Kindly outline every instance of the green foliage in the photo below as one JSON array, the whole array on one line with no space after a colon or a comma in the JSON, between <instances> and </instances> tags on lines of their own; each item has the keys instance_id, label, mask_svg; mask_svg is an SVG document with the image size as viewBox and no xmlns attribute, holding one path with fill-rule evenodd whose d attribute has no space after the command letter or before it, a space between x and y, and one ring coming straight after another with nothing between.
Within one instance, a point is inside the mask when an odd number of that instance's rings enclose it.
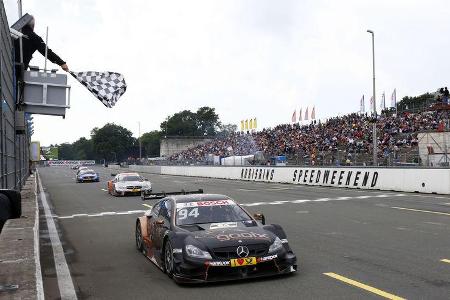
<instances>
[{"instance_id":1,"label":"green foliage","mask_svg":"<svg viewBox=\"0 0 450 300\"><path fill-rule=\"evenodd\" d=\"M128 155L136 140L132 136L131 131L121 126L112 123L108 123L101 128L95 128L92 130L91 137L92 142L94 151L100 158L104 158L110 161L114 160L121 161L127 158Z\"/></svg>"},{"instance_id":2,"label":"green foliage","mask_svg":"<svg viewBox=\"0 0 450 300\"><path fill-rule=\"evenodd\" d=\"M159 156L160 152L160 144L161 132L157 130L145 133L141 136L141 141L142 147L146 156L153 157Z\"/></svg>"},{"instance_id":3,"label":"green foliage","mask_svg":"<svg viewBox=\"0 0 450 300\"><path fill-rule=\"evenodd\" d=\"M187 109L171 116L165 121L161 123L160 127L164 135L171 136L213 136L217 133L217 129L220 125L219 118L214 108L206 107L200 107L195 114Z\"/></svg>"},{"instance_id":4,"label":"green foliage","mask_svg":"<svg viewBox=\"0 0 450 300\"><path fill-rule=\"evenodd\" d=\"M397 102L397 108L399 112L406 111L414 112L421 111L429 107L431 104L435 102L435 98L434 94L426 93L418 96L412 97L405 96L398 104Z\"/></svg>"}]
</instances>

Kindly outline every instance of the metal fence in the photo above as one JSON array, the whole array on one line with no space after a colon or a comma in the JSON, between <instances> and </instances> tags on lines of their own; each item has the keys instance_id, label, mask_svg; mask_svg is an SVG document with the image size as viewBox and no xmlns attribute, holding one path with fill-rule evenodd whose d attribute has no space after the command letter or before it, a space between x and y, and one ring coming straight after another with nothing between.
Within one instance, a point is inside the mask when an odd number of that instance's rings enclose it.
<instances>
[{"instance_id":1,"label":"metal fence","mask_svg":"<svg viewBox=\"0 0 450 300\"><path fill-rule=\"evenodd\" d=\"M3 2L1 0L0 7L0 92L1 100L0 113L0 187L3 188L20 190L29 174L29 147L30 137L27 128L24 134L16 134L16 113L15 84L13 46Z\"/></svg>"}]
</instances>

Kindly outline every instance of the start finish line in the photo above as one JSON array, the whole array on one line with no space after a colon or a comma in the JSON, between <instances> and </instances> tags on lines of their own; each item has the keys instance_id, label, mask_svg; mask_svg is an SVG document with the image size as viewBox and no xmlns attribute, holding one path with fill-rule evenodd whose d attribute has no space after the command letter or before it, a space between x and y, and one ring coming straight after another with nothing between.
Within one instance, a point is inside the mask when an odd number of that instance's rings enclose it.
<instances>
[{"instance_id":1,"label":"start finish line","mask_svg":"<svg viewBox=\"0 0 450 300\"><path fill-rule=\"evenodd\" d=\"M48 161L45 163L49 166L62 166L81 165L95 165L95 160L50 160L52 161Z\"/></svg>"}]
</instances>

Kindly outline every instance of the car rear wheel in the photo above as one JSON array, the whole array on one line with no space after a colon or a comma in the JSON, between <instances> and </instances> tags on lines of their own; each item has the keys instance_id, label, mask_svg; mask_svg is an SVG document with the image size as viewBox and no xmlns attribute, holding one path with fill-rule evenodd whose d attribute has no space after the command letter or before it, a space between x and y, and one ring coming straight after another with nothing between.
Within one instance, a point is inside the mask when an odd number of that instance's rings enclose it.
<instances>
[{"instance_id":1,"label":"car rear wheel","mask_svg":"<svg viewBox=\"0 0 450 300\"><path fill-rule=\"evenodd\" d=\"M136 228L135 232L136 242L136 247L138 251L143 253L144 248L143 245L143 239L141 229L141 225L139 221L137 222L136 223Z\"/></svg>"},{"instance_id":2,"label":"car rear wheel","mask_svg":"<svg viewBox=\"0 0 450 300\"><path fill-rule=\"evenodd\" d=\"M172 278L173 276L173 249L169 240L165 243L164 250L164 270L169 277Z\"/></svg>"}]
</instances>

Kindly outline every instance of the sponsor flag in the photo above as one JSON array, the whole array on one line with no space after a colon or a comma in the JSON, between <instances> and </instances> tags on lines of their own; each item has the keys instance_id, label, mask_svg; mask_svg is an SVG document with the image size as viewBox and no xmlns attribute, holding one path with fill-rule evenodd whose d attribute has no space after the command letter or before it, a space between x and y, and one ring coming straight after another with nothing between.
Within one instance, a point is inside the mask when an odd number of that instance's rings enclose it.
<instances>
[{"instance_id":1,"label":"sponsor flag","mask_svg":"<svg viewBox=\"0 0 450 300\"><path fill-rule=\"evenodd\" d=\"M380 109L382 109L382 110L386 108L385 101L385 92L383 92L380 105Z\"/></svg>"},{"instance_id":2,"label":"sponsor flag","mask_svg":"<svg viewBox=\"0 0 450 300\"><path fill-rule=\"evenodd\" d=\"M253 123L255 130L257 127L257 120L255 117Z\"/></svg>"},{"instance_id":3,"label":"sponsor flag","mask_svg":"<svg viewBox=\"0 0 450 300\"><path fill-rule=\"evenodd\" d=\"M296 110L294 110L294 112L292 116L292 123L295 123L296 121Z\"/></svg>"},{"instance_id":4,"label":"sponsor flag","mask_svg":"<svg viewBox=\"0 0 450 300\"><path fill-rule=\"evenodd\" d=\"M244 121L245 120L241 120L241 131L244 131L244 125L245 127Z\"/></svg>"},{"instance_id":5,"label":"sponsor flag","mask_svg":"<svg viewBox=\"0 0 450 300\"><path fill-rule=\"evenodd\" d=\"M248 130L248 120L245 120L245 130Z\"/></svg>"},{"instance_id":6,"label":"sponsor flag","mask_svg":"<svg viewBox=\"0 0 450 300\"><path fill-rule=\"evenodd\" d=\"M313 106L311 114L311 120L315 120L315 106Z\"/></svg>"},{"instance_id":7,"label":"sponsor flag","mask_svg":"<svg viewBox=\"0 0 450 300\"><path fill-rule=\"evenodd\" d=\"M299 122L302 122L302 107L299 112Z\"/></svg>"},{"instance_id":8,"label":"sponsor flag","mask_svg":"<svg viewBox=\"0 0 450 300\"><path fill-rule=\"evenodd\" d=\"M249 128L250 130L253 129L253 121L251 118L249 121Z\"/></svg>"},{"instance_id":9,"label":"sponsor flag","mask_svg":"<svg viewBox=\"0 0 450 300\"><path fill-rule=\"evenodd\" d=\"M391 97L391 105L392 107L396 107L396 89L394 89L394 90Z\"/></svg>"},{"instance_id":10,"label":"sponsor flag","mask_svg":"<svg viewBox=\"0 0 450 300\"><path fill-rule=\"evenodd\" d=\"M123 94L125 93L127 86L124 79L123 75L113 72L98 72L89 71L85 72L70 72L70 74L82 84L98 99L108 108L112 108Z\"/></svg>"},{"instance_id":11,"label":"sponsor flag","mask_svg":"<svg viewBox=\"0 0 450 300\"><path fill-rule=\"evenodd\" d=\"M308 115L308 106L305 111L305 113L304 120L307 121L309 116Z\"/></svg>"},{"instance_id":12,"label":"sponsor flag","mask_svg":"<svg viewBox=\"0 0 450 300\"><path fill-rule=\"evenodd\" d=\"M364 95L363 95L360 101L360 113L363 113L361 114L365 113L365 106Z\"/></svg>"}]
</instances>

